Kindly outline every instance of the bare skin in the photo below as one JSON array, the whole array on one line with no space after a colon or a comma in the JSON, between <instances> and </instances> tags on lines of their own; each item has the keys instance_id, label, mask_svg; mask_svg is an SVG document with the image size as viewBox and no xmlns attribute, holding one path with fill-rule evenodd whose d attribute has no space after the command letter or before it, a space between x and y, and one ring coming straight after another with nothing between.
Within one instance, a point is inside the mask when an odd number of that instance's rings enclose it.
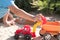
<instances>
[{"instance_id":1,"label":"bare skin","mask_svg":"<svg viewBox=\"0 0 60 40\"><path fill-rule=\"evenodd\" d=\"M21 9L19 9L14 6L9 6L10 11L17 15L18 16L27 20L29 20L34 22L34 18L33 17L35 16L32 16L28 13Z\"/></svg>"},{"instance_id":2,"label":"bare skin","mask_svg":"<svg viewBox=\"0 0 60 40\"><path fill-rule=\"evenodd\" d=\"M5 25L6 26L16 25L15 24L15 23L12 15L8 12L7 12L5 16L3 18L3 22Z\"/></svg>"},{"instance_id":3,"label":"bare skin","mask_svg":"<svg viewBox=\"0 0 60 40\"><path fill-rule=\"evenodd\" d=\"M18 8L14 3L11 4L14 4L8 7L11 12L19 17L23 18L30 21L35 22L34 15L32 15L28 13L23 10ZM3 19L4 24L11 25L11 23L14 22L13 17L12 15L11 17L8 11L7 13ZM11 19L11 20L10 21L10 19ZM9 21L8 22L8 20L9 20ZM15 23L13 23L13 24L14 24Z\"/></svg>"}]
</instances>

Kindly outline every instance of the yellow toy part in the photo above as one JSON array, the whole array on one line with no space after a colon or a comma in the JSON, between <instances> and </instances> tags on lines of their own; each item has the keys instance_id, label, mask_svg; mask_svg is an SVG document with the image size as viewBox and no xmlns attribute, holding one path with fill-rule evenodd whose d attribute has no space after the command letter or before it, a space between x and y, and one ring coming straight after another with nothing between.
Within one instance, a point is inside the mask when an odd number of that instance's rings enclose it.
<instances>
[{"instance_id":1,"label":"yellow toy part","mask_svg":"<svg viewBox=\"0 0 60 40\"><path fill-rule=\"evenodd\" d=\"M41 25L42 24L41 20L40 22L38 21L37 23L33 25L33 32L35 32L37 27Z\"/></svg>"}]
</instances>

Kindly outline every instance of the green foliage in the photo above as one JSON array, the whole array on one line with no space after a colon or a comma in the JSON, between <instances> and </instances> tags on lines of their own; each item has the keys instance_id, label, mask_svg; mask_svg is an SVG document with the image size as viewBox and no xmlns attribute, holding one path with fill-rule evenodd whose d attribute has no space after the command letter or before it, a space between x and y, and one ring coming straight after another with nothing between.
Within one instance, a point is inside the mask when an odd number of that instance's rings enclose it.
<instances>
[{"instance_id":1,"label":"green foliage","mask_svg":"<svg viewBox=\"0 0 60 40\"><path fill-rule=\"evenodd\" d=\"M28 0L15 0L15 4L20 8L26 11L28 11L31 7L31 6Z\"/></svg>"},{"instance_id":2,"label":"green foliage","mask_svg":"<svg viewBox=\"0 0 60 40\"><path fill-rule=\"evenodd\" d=\"M31 11L35 10L36 9L41 11L41 12L53 14L51 13L57 13L57 12L60 13L60 4L60 0L15 0L15 4L20 8L28 12ZM58 11L59 11L59 12L58 12Z\"/></svg>"},{"instance_id":3,"label":"green foliage","mask_svg":"<svg viewBox=\"0 0 60 40\"><path fill-rule=\"evenodd\" d=\"M45 13L47 11L47 13L53 14L52 13L55 13L56 12L57 13L57 11L60 11L60 0L37 0L37 1L34 1L35 4L35 6L39 6L39 9L41 11L42 10L42 12L44 12ZM43 9L45 9L43 10ZM44 10L45 10L45 11ZM60 12L59 12L60 13Z\"/></svg>"},{"instance_id":4,"label":"green foliage","mask_svg":"<svg viewBox=\"0 0 60 40\"><path fill-rule=\"evenodd\" d=\"M35 5L30 4L34 1L30 0L15 0L15 4L20 8L28 12L32 10L34 8L38 9L35 7L31 7Z\"/></svg>"}]
</instances>

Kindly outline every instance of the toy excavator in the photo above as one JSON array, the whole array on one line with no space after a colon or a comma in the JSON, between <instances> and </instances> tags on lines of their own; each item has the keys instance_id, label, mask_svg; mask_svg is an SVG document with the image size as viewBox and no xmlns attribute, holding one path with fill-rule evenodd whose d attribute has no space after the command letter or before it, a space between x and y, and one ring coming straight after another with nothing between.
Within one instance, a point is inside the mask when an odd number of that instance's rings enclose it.
<instances>
[{"instance_id":1,"label":"toy excavator","mask_svg":"<svg viewBox=\"0 0 60 40\"><path fill-rule=\"evenodd\" d=\"M33 32L35 32L37 27L40 26L41 28L40 32L39 33L43 38L43 40L51 40L52 36L56 38L58 40L60 40L60 22L54 21L46 21L46 23L44 25L42 21L44 20L40 21L37 21L36 25L35 23L33 27Z\"/></svg>"}]
</instances>

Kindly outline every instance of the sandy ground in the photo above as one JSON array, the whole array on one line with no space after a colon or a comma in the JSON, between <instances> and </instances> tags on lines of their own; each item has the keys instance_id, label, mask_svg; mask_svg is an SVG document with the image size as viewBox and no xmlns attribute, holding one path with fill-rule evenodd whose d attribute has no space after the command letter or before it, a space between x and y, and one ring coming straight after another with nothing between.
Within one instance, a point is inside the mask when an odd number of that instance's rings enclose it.
<instances>
[{"instance_id":1,"label":"sandy ground","mask_svg":"<svg viewBox=\"0 0 60 40\"><path fill-rule=\"evenodd\" d=\"M23 25L19 25L17 24L13 26L7 27L5 27L1 22L0 25L0 40L14 40L13 36L14 36L15 31L20 28L24 26ZM39 32L40 28L37 28L36 31L36 36L38 37L33 40L40 40L40 37L37 36L39 36ZM48 16L47 18L49 20L50 20Z\"/></svg>"},{"instance_id":2,"label":"sandy ground","mask_svg":"<svg viewBox=\"0 0 60 40\"><path fill-rule=\"evenodd\" d=\"M14 36L15 31L19 28L23 27L23 25L16 25L9 27L5 27L1 22L0 25L0 40L14 40L13 36ZM39 36L39 32L40 28L37 28L36 33L37 36Z\"/></svg>"}]
</instances>

